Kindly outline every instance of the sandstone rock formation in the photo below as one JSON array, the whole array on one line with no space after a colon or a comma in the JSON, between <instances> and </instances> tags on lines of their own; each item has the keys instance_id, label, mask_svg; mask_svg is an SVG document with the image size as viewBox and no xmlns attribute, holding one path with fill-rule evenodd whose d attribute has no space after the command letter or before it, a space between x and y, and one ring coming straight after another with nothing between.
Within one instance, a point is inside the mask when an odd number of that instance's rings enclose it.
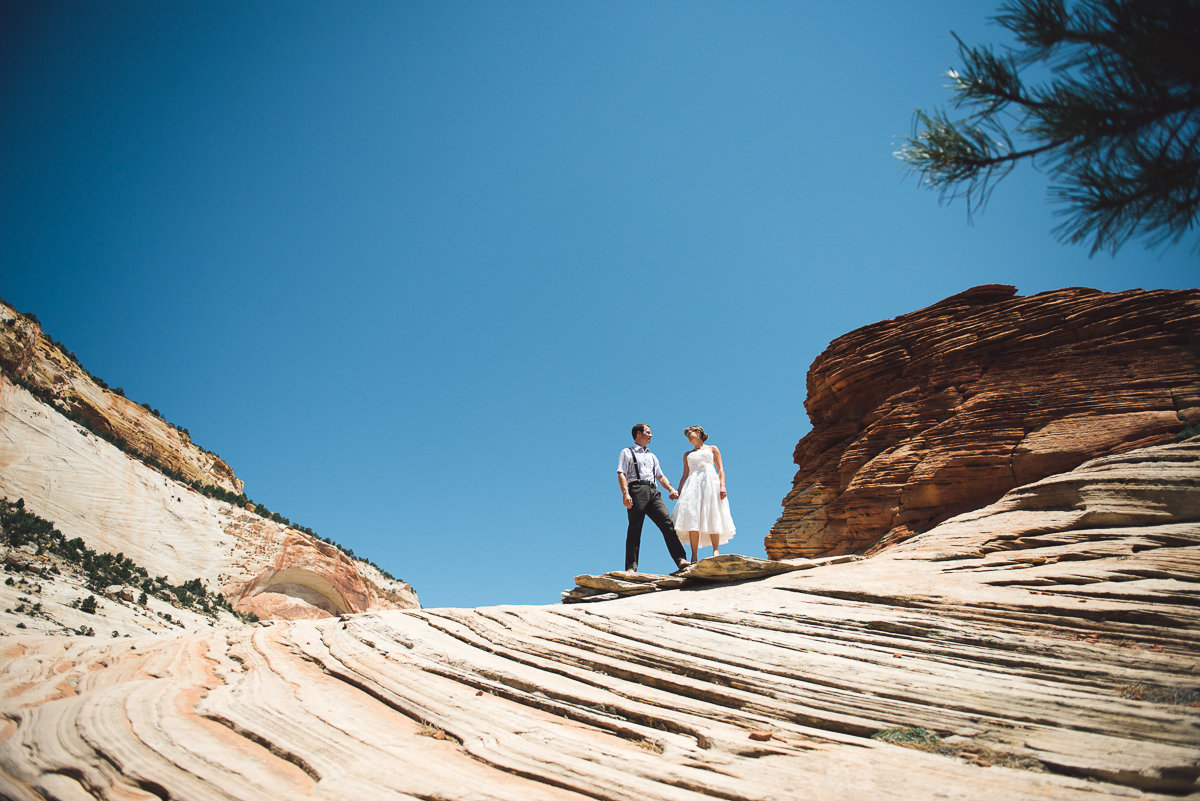
<instances>
[{"instance_id":1,"label":"sandstone rock formation","mask_svg":"<svg viewBox=\"0 0 1200 801\"><path fill-rule=\"evenodd\" d=\"M87 421L91 429L125 441L129 448L182 475L185 479L236 493L242 492L243 484L224 461L194 445L187 434L171 425L142 406L103 386L45 334L36 322L0 301L0 369L8 378L52 400L53 406Z\"/></svg>"},{"instance_id":2,"label":"sandstone rock formation","mask_svg":"<svg viewBox=\"0 0 1200 801\"><path fill-rule=\"evenodd\" d=\"M900 541L951 516L990 503L1014 487L1072 468L1088 459L1173 440L1186 421L1200 422L1200 290L1103 292L1075 287L1019 298L1011 286L976 287L927 308L858 329L834 341L810 366L806 406L813 428L797 445L793 458L799 467L781 516L766 539L767 554L772 560L860 552Z\"/></svg>"},{"instance_id":3,"label":"sandstone rock formation","mask_svg":"<svg viewBox=\"0 0 1200 801\"><path fill-rule=\"evenodd\" d=\"M781 573L850 561L857 557L843 556L819 559L767 560L736 554L724 554L705 558L670 575L650 574L626 571L615 571L599 575L579 575L575 577L575 587L562 593L563 603L594 602L664 590L732 583L764 578Z\"/></svg>"},{"instance_id":4,"label":"sandstone rock formation","mask_svg":"<svg viewBox=\"0 0 1200 801\"><path fill-rule=\"evenodd\" d=\"M965 514L871 557L791 571L748 583L651 592L602 604L395 611L114 639L36 635L7 629L0 639L0 796L13 799L137 798L208 799L318 798L401 799L749 799L846 798L1094 801L1194 797L1200 792L1200 639L1194 589L1200 577L1200 440L1101 458L1009 493L989 507Z\"/></svg>"},{"instance_id":5,"label":"sandstone rock formation","mask_svg":"<svg viewBox=\"0 0 1200 801\"><path fill-rule=\"evenodd\" d=\"M229 502L209 497L151 467L63 415L60 410L82 411L91 427L111 431L153 453L155 461L202 483L239 493L243 485L226 464L190 443L185 435L138 405L101 387L27 319L0 305L0 497L23 498L30 511L53 522L68 538L79 537L93 550L124 554L154 575L164 575L176 584L196 577L231 600L237 610L267 618L309 618L379 609L413 608L419 605L410 585L384 576L375 566L349 557L337 547Z\"/></svg>"}]
</instances>

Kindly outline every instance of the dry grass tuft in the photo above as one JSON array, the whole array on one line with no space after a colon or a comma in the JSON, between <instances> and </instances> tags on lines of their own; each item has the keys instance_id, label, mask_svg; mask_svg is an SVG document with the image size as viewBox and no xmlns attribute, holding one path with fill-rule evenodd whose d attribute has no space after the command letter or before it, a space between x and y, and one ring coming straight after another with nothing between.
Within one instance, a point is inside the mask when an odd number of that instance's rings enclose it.
<instances>
[{"instance_id":1,"label":"dry grass tuft","mask_svg":"<svg viewBox=\"0 0 1200 801\"><path fill-rule=\"evenodd\" d=\"M433 724L427 721L422 720L418 727L417 736L424 736L453 743L457 745L461 745L461 740Z\"/></svg>"},{"instance_id":2,"label":"dry grass tuft","mask_svg":"<svg viewBox=\"0 0 1200 801\"><path fill-rule=\"evenodd\" d=\"M1194 687L1172 687L1152 686L1140 681L1137 681L1117 687L1118 694L1125 699L1163 704L1196 706L1200 701L1200 688Z\"/></svg>"},{"instance_id":3,"label":"dry grass tuft","mask_svg":"<svg viewBox=\"0 0 1200 801\"><path fill-rule=\"evenodd\" d=\"M871 739L920 750L931 751L939 751L945 748L940 737L920 727L909 726L882 730L871 735Z\"/></svg>"},{"instance_id":4,"label":"dry grass tuft","mask_svg":"<svg viewBox=\"0 0 1200 801\"><path fill-rule=\"evenodd\" d=\"M644 750L654 754L662 754L664 750L663 746L659 743L648 739L644 738L632 741L634 745Z\"/></svg>"}]
</instances>

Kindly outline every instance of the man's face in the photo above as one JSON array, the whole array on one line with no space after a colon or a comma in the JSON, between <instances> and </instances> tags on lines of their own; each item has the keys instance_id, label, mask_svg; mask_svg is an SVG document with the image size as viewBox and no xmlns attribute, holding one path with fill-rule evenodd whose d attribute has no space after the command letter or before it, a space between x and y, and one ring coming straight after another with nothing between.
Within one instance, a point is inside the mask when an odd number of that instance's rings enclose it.
<instances>
[{"instance_id":1,"label":"man's face","mask_svg":"<svg viewBox=\"0 0 1200 801\"><path fill-rule=\"evenodd\" d=\"M648 447L652 437L651 429L646 428L639 433L635 439L636 444L643 447Z\"/></svg>"}]
</instances>

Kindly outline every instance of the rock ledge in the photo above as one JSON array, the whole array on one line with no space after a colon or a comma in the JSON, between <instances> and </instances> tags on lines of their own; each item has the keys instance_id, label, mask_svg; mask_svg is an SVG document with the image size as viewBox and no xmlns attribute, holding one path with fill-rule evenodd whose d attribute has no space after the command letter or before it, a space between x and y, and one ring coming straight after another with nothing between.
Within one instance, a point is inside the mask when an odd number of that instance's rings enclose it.
<instances>
[{"instance_id":1,"label":"rock ledge","mask_svg":"<svg viewBox=\"0 0 1200 801\"><path fill-rule=\"evenodd\" d=\"M783 573L850 561L860 558L850 555L813 559L770 560L734 554L722 554L703 559L669 575L616 571L597 575L583 574L575 577L576 588L562 592L563 603L575 603L604 601L656 591L734 583L764 578Z\"/></svg>"}]
</instances>

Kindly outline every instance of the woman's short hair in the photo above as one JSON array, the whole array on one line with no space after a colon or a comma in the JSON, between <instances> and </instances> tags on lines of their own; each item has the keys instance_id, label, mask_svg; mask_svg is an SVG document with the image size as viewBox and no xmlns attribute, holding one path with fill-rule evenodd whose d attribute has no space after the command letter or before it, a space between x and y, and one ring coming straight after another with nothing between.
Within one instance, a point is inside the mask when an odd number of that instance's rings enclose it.
<instances>
[{"instance_id":1,"label":"woman's short hair","mask_svg":"<svg viewBox=\"0 0 1200 801\"><path fill-rule=\"evenodd\" d=\"M690 432L696 431L702 442L707 442L708 436L704 429L701 426L695 425L687 427L684 431L685 436Z\"/></svg>"}]
</instances>

